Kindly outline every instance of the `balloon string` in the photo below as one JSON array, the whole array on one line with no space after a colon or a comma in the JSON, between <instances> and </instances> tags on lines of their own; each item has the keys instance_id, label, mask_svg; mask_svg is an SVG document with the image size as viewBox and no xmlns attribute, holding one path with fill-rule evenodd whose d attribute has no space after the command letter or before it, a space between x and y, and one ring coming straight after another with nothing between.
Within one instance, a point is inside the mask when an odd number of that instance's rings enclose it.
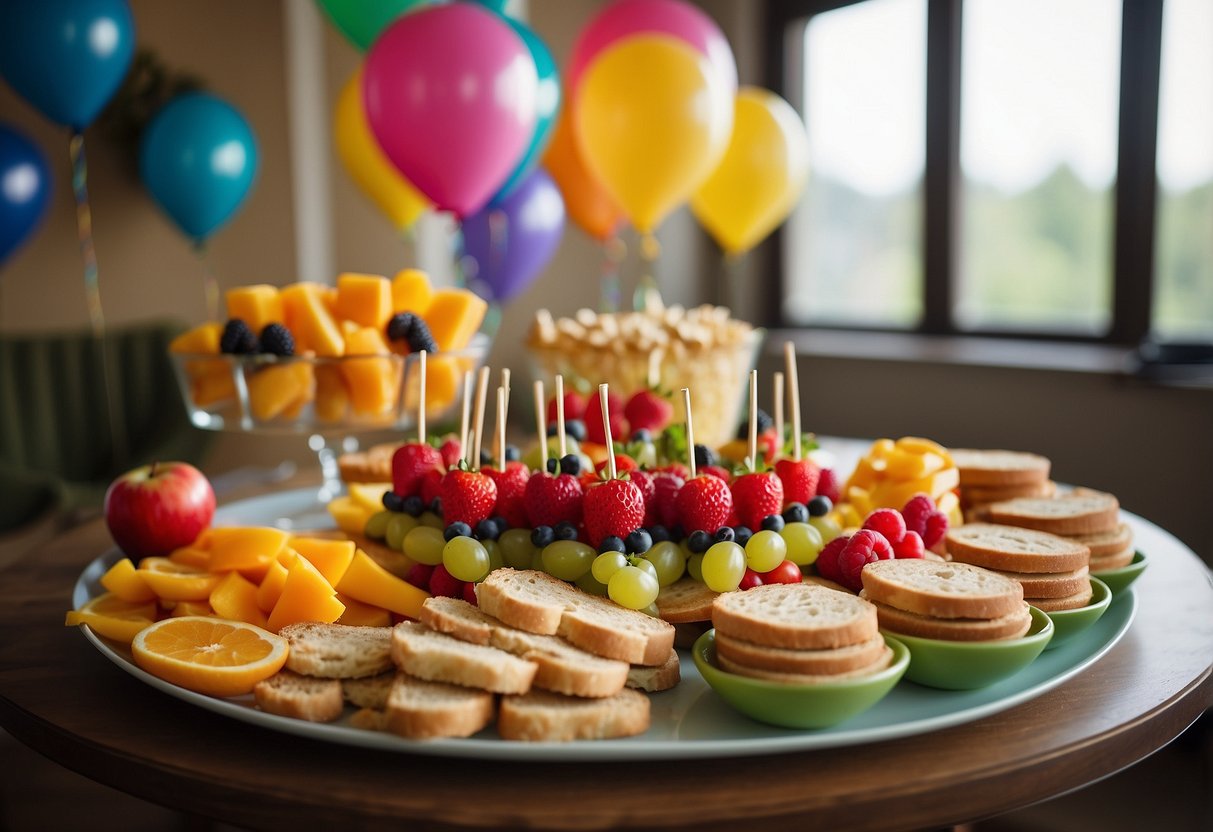
<instances>
[{"instance_id":1,"label":"balloon string","mask_svg":"<svg viewBox=\"0 0 1213 832\"><path fill-rule=\"evenodd\" d=\"M620 276L621 263L626 255L626 247L622 240L617 236L603 242L603 260L600 272L600 299L601 311L611 313L620 311L622 302L622 290Z\"/></svg>"},{"instance_id":2,"label":"balloon string","mask_svg":"<svg viewBox=\"0 0 1213 832\"><path fill-rule=\"evenodd\" d=\"M110 433L113 470L118 471L126 466L127 453L121 405L114 391L115 372L112 366L113 358L106 335L106 327L99 289L99 275L92 232L91 211L87 187L87 164L83 134L75 130L69 140L69 152L72 170L72 184L75 201L79 248L83 262L85 295L92 333L99 356Z\"/></svg>"},{"instance_id":3,"label":"balloon string","mask_svg":"<svg viewBox=\"0 0 1213 832\"><path fill-rule=\"evenodd\" d=\"M653 274L655 262L661 251L660 243L651 232L644 232L641 237L640 246L640 252L643 264L642 275L633 296L633 308L637 311L658 311L664 306L657 282Z\"/></svg>"},{"instance_id":4,"label":"balloon string","mask_svg":"<svg viewBox=\"0 0 1213 832\"><path fill-rule=\"evenodd\" d=\"M220 321L219 294L219 286L209 254L209 248L205 240L198 240L195 245L195 253L200 263L203 291L209 321Z\"/></svg>"},{"instance_id":5,"label":"balloon string","mask_svg":"<svg viewBox=\"0 0 1213 832\"><path fill-rule=\"evenodd\" d=\"M466 288L467 280L464 268L465 242L461 222L457 223L451 239L452 257L454 268L454 283L457 288Z\"/></svg>"}]
</instances>

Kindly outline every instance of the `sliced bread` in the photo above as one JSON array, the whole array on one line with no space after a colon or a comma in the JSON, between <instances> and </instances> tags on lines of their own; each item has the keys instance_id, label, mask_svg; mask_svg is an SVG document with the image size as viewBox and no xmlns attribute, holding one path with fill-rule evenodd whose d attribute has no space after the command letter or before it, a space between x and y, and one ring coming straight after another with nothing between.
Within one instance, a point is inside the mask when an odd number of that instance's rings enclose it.
<instances>
[{"instance_id":1,"label":"sliced bread","mask_svg":"<svg viewBox=\"0 0 1213 832\"><path fill-rule=\"evenodd\" d=\"M486 613L513 627L533 633L562 636L574 645L601 657L615 659L631 664L660 665L666 661L674 641L674 628L668 622L622 607L607 599L592 595L543 572L502 568L493 571L477 588L479 607Z\"/></svg>"},{"instance_id":2,"label":"sliced bread","mask_svg":"<svg viewBox=\"0 0 1213 832\"><path fill-rule=\"evenodd\" d=\"M832 674L803 674L778 672L757 668L728 659L717 652L717 661L723 671L771 682L799 685L815 685L857 678L873 674L888 667L894 654L881 637L880 642L881 649L876 658L866 665L848 671Z\"/></svg>"},{"instance_id":3,"label":"sliced bread","mask_svg":"<svg viewBox=\"0 0 1213 832\"><path fill-rule=\"evenodd\" d=\"M1121 568L1130 564L1136 553L1133 546L1130 546L1123 551L1109 555L1098 557L1092 557L1090 564L1090 571L1093 573L1105 572L1111 570Z\"/></svg>"},{"instance_id":4,"label":"sliced bread","mask_svg":"<svg viewBox=\"0 0 1213 832\"><path fill-rule=\"evenodd\" d=\"M420 679L443 682L500 693L524 693L529 690L537 671L536 664L493 647L468 643L435 631L418 622L406 621L395 626L392 631L391 654L396 666L410 675Z\"/></svg>"},{"instance_id":5,"label":"sliced bread","mask_svg":"<svg viewBox=\"0 0 1213 832\"><path fill-rule=\"evenodd\" d=\"M995 570L1030 573L1053 573L1070 571L1088 565L1089 551L1085 545L1069 539L1048 533L1014 526L982 523L972 523L950 529L944 538L947 551L954 561L971 564Z\"/></svg>"},{"instance_id":6,"label":"sliced bread","mask_svg":"<svg viewBox=\"0 0 1213 832\"><path fill-rule=\"evenodd\" d=\"M661 589L656 602L660 617L673 624L678 624L710 620L713 601L720 594L708 588L702 581L697 581L689 576L684 577Z\"/></svg>"},{"instance_id":7,"label":"sliced bread","mask_svg":"<svg viewBox=\"0 0 1213 832\"><path fill-rule=\"evenodd\" d=\"M394 669L391 671L373 676L354 679L346 679L341 681L342 693L345 700L356 707L382 710L385 706L390 689L396 673Z\"/></svg>"},{"instance_id":8,"label":"sliced bread","mask_svg":"<svg viewBox=\"0 0 1213 832\"><path fill-rule=\"evenodd\" d=\"M961 489L969 486L1002 487L1039 482L1048 479L1050 469L1050 460L1037 454L1005 450L949 449L953 462L959 471Z\"/></svg>"},{"instance_id":9,"label":"sliced bread","mask_svg":"<svg viewBox=\"0 0 1213 832\"><path fill-rule=\"evenodd\" d=\"M887 649L884 639L879 634L869 640L845 647L830 649L806 650L795 650L769 647L734 638L718 631L715 637L716 654L720 659L757 670L806 676L823 676L843 674L858 670L874 663Z\"/></svg>"},{"instance_id":10,"label":"sliced bread","mask_svg":"<svg viewBox=\"0 0 1213 832\"><path fill-rule=\"evenodd\" d=\"M584 739L605 739L637 735L647 730L650 724L650 704L647 696L634 690L624 689L608 699L584 699L537 690L525 695L503 697L501 702L497 728L502 739L544 742L562 742Z\"/></svg>"},{"instance_id":11,"label":"sliced bread","mask_svg":"<svg viewBox=\"0 0 1213 832\"><path fill-rule=\"evenodd\" d=\"M991 522L1028 528L1060 535L1086 535L1115 530L1119 524L1119 503L1114 495L1087 489L1077 489L1052 498L1036 498L1022 497L989 505L985 511Z\"/></svg>"},{"instance_id":12,"label":"sliced bread","mask_svg":"<svg viewBox=\"0 0 1213 832\"><path fill-rule=\"evenodd\" d=\"M1032 573L1000 572L996 573L1020 583L1023 589L1025 599L1061 598L1072 595L1082 590L1083 586L1089 586L1089 571L1086 566L1069 572L1059 573ZM1029 603L1036 604L1035 599Z\"/></svg>"},{"instance_id":13,"label":"sliced bread","mask_svg":"<svg viewBox=\"0 0 1213 832\"><path fill-rule=\"evenodd\" d=\"M881 629L889 631L895 635L899 633L924 638L960 641L981 641L1017 638L1027 633L1031 625L1031 616L1027 602L1021 602L1021 608L1009 615L994 619L943 619L919 615L881 604L874 604L877 610Z\"/></svg>"},{"instance_id":14,"label":"sliced bread","mask_svg":"<svg viewBox=\"0 0 1213 832\"><path fill-rule=\"evenodd\" d=\"M391 464L396 449L400 447L400 443L382 443L363 450L343 453L337 459L340 477L344 483L366 483L389 482L392 478Z\"/></svg>"},{"instance_id":15,"label":"sliced bread","mask_svg":"<svg viewBox=\"0 0 1213 832\"><path fill-rule=\"evenodd\" d=\"M259 708L269 713L315 722L331 722L341 715L344 707L341 682L335 679L323 679L304 676L285 669L254 685L254 698Z\"/></svg>"},{"instance_id":16,"label":"sliced bread","mask_svg":"<svg viewBox=\"0 0 1213 832\"><path fill-rule=\"evenodd\" d=\"M916 559L895 559L878 561L866 565L861 572L863 587L869 600L921 615L942 618L996 618L1015 612L1022 604L1024 593L1019 582L983 568L962 563L942 563Z\"/></svg>"},{"instance_id":17,"label":"sliced bread","mask_svg":"<svg viewBox=\"0 0 1213 832\"><path fill-rule=\"evenodd\" d=\"M1055 612L1081 608L1089 604L1093 596L1093 590L1088 579L1085 587L1066 597L1031 598L1027 602L1045 612Z\"/></svg>"},{"instance_id":18,"label":"sliced bread","mask_svg":"<svg viewBox=\"0 0 1213 832\"><path fill-rule=\"evenodd\" d=\"M878 628L875 607L849 593L833 591L810 583L764 585L747 591L724 593L714 601L712 619L717 632L759 645L791 649L820 649L842 647L867 641L876 635Z\"/></svg>"},{"instance_id":19,"label":"sliced bread","mask_svg":"<svg viewBox=\"0 0 1213 832\"><path fill-rule=\"evenodd\" d=\"M1089 548L1092 560L1097 558L1120 554L1127 549L1131 549L1133 538L1132 529L1125 523L1120 523L1113 530L1092 534L1076 535L1072 536L1075 540L1084 544Z\"/></svg>"},{"instance_id":20,"label":"sliced bread","mask_svg":"<svg viewBox=\"0 0 1213 832\"><path fill-rule=\"evenodd\" d=\"M1051 497L1056 494L1057 486L1051 479L1019 485L999 487L971 486L962 486L960 494L962 503L965 507L1004 501L1021 497Z\"/></svg>"},{"instance_id":21,"label":"sliced bread","mask_svg":"<svg viewBox=\"0 0 1213 832\"><path fill-rule=\"evenodd\" d=\"M447 737L467 737L481 730L491 722L494 714L494 696L486 691L441 682L421 680L399 672L394 680L386 703L384 721L386 729L406 738L425 739Z\"/></svg>"},{"instance_id":22,"label":"sliced bread","mask_svg":"<svg viewBox=\"0 0 1213 832\"><path fill-rule=\"evenodd\" d=\"M667 661L659 666L631 665L627 677L626 686L652 693L664 691L674 687L681 681L679 657L677 651L671 650Z\"/></svg>"},{"instance_id":23,"label":"sliced bread","mask_svg":"<svg viewBox=\"0 0 1213 832\"><path fill-rule=\"evenodd\" d=\"M392 669L391 648L391 627L369 627L304 622L284 626L279 633L289 643L288 669L309 676L339 679L350 679L376 675Z\"/></svg>"}]
</instances>

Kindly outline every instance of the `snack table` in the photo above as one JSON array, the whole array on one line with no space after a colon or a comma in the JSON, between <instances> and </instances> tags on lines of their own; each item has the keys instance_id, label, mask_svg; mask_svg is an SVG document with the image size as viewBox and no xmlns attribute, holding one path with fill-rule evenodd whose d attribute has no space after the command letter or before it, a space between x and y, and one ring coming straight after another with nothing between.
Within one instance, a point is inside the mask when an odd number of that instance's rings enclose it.
<instances>
[{"instance_id":1,"label":"snack table","mask_svg":"<svg viewBox=\"0 0 1213 832\"><path fill-rule=\"evenodd\" d=\"M1137 614L1124 638L1088 669L1035 699L979 720L928 734L855 746L786 754L652 763L493 762L361 749L302 738L231 720L170 697L113 667L76 629L61 626L73 585L84 566L111 546L101 521L74 529L0 574L0 726L37 751L88 778L173 808L253 829L345 828L544 828L685 827L726 830L741 824L794 828L898 829L942 826L987 817L1071 791L1131 765L1170 742L1213 703L1213 580L1201 560L1166 531L1131 516L1137 548L1149 556L1149 567L1132 588L1138 598Z\"/></svg>"}]
</instances>

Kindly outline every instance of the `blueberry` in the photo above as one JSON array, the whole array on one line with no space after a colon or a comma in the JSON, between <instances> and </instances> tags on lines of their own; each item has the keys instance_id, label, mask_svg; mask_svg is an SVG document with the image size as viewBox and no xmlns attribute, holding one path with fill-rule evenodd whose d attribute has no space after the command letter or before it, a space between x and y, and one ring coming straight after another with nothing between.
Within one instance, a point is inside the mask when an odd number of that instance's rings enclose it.
<instances>
[{"instance_id":1,"label":"blueberry","mask_svg":"<svg viewBox=\"0 0 1213 832\"><path fill-rule=\"evenodd\" d=\"M421 317L415 317L413 324L406 336L410 352L417 352L424 350L431 354L438 351L437 345L426 322Z\"/></svg>"},{"instance_id":2,"label":"blueberry","mask_svg":"<svg viewBox=\"0 0 1213 832\"><path fill-rule=\"evenodd\" d=\"M652 539L653 543L668 541L672 539L669 531L664 525L654 525L649 528L649 532Z\"/></svg>"},{"instance_id":3,"label":"blueberry","mask_svg":"<svg viewBox=\"0 0 1213 832\"><path fill-rule=\"evenodd\" d=\"M256 336L244 321L238 318L233 318L226 322L220 341L220 349L222 353L233 354L249 354L257 352L258 345Z\"/></svg>"},{"instance_id":4,"label":"blueberry","mask_svg":"<svg viewBox=\"0 0 1213 832\"><path fill-rule=\"evenodd\" d=\"M486 468L493 464L493 458L490 452L486 450L481 450L480 455L480 467Z\"/></svg>"},{"instance_id":5,"label":"blueberry","mask_svg":"<svg viewBox=\"0 0 1213 832\"><path fill-rule=\"evenodd\" d=\"M653 539L649 531L642 528L632 531L626 538L625 543L628 552L634 554L643 554L649 550L653 544Z\"/></svg>"},{"instance_id":6,"label":"blueberry","mask_svg":"<svg viewBox=\"0 0 1213 832\"><path fill-rule=\"evenodd\" d=\"M699 530L692 533L688 540L688 545L692 553L703 553L709 548L712 542L712 537L705 531Z\"/></svg>"},{"instance_id":7,"label":"blueberry","mask_svg":"<svg viewBox=\"0 0 1213 832\"><path fill-rule=\"evenodd\" d=\"M457 537L472 536L472 529L468 523L460 521L456 521L448 525L444 531L444 540L449 541Z\"/></svg>"},{"instance_id":8,"label":"blueberry","mask_svg":"<svg viewBox=\"0 0 1213 832\"><path fill-rule=\"evenodd\" d=\"M760 408L757 411L757 432L761 434L773 428L774 424L772 417ZM739 425L736 435L736 439L748 439L749 435L749 417L747 413Z\"/></svg>"},{"instance_id":9,"label":"blueberry","mask_svg":"<svg viewBox=\"0 0 1213 832\"><path fill-rule=\"evenodd\" d=\"M792 503L786 507L782 515L785 522L807 522L809 515L808 509L802 503Z\"/></svg>"},{"instance_id":10,"label":"blueberry","mask_svg":"<svg viewBox=\"0 0 1213 832\"><path fill-rule=\"evenodd\" d=\"M624 540L617 536L612 535L604 538L600 544L598 549L599 553L615 552L626 553L626 545Z\"/></svg>"},{"instance_id":11,"label":"blueberry","mask_svg":"<svg viewBox=\"0 0 1213 832\"><path fill-rule=\"evenodd\" d=\"M753 532L749 527L742 525L734 527L734 542L744 547L752 536Z\"/></svg>"},{"instance_id":12,"label":"blueberry","mask_svg":"<svg viewBox=\"0 0 1213 832\"><path fill-rule=\"evenodd\" d=\"M545 467L548 473L555 475L559 467L559 461L554 457L549 457L546 462Z\"/></svg>"},{"instance_id":13,"label":"blueberry","mask_svg":"<svg viewBox=\"0 0 1213 832\"><path fill-rule=\"evenodd\" d=\"M404 512L404 503L405 499L393 491L389 490L384 493L382 500L382 504L387 511L398 513Z\"/></svg>"},{"instance_id":14,"label":"blueberry","mask_svg":"<svg viewBox=\"0 0 1213 832\"><path fill-rule=\"evenodd\" d=\"M832 509L832 503L828 496L821 495L817 495L810 500L807 507L807 512L810 517L822 517L829 513Z\"/></svg>"},{"instance_id":15,"label":"blueberry","mask_svg":"<svg viewBox=\"0 0 1213 832\"><path fill-rule=\"evenodd\" d=\"M686 536L685 530L683 528L680 524L676 524L669 529L670 540L677 541L682 541Z\"/></svg>"},{"instance_id":16,"label":"blueberry","mask_svg":"<svg viewBox=\"0 0 1213 832\"><path fill-rule=\"evenodd\" d=\"M580 420L567 420L565 424L565 429L567 434L575 439L579 442L584 442L586 438L586 428L584 422Z\"/></svg>"},{"instance_id":17,"label":"blueberry","mask_svg":"<svg viewBox=\"0 0 1213 832\"><path fill-rule=\"evenodd\" d=\"M630 437L630 441L635 442L646 443L652 441L652 435L651 431L645 428L640 428L633 432Z\"/></svg>"},{"instance_id":18,"label":"blueberry","mask_svg":"<svg viewBox=\"0 0 1213 832\"><path fill-rule=\"evenodd\" d=\"M403 499L401 509L405 513L411 516L416 517L420 516L425 510L425 506L421 497L414 495Z\"/></svg>"},{"instance_id":19,"label":"blueberry","mask_svg":"<svg viewBox=\"0 0 1213 832\"><path fill-rule=\"evenodd\" d=\"M547 424L546 433L549 438L556 437L558 434L558 426L555 422L551 422ZM567 432L567 422L566 425L566 434Z\"/></svg>"},{"instance_id":20,"label":"blueberry","mask_svg":"<svg viewBox=\"0 0 1213 832\"><path fill-rule=\"evenodd\" d=\"M435 497L431 502L428 509L436 515L443 515L441 498Z\"/></svg>"},{"instance_id":21,"label":"blueberry","mask_svg":"<svg viewBox=\"0 0 1213 832\"><path fill-rule=\"evenodd\" d=\"M407 339L417 320L417 316L412 313L406 312L395 314L388 322L386 328L386 335L390 341L401 341Z\"/></svg>"},{"instance_id":22,"label":"blueberry","mask_svg":"<svg viewBox=\"0 0 1213 832\"><path fill-rule=\"evenodd\" d=\"M506 462L519 461L521 457L521 452L518 446L513 444L506 444L505 458Z\"/></svg>"},{"instance_id":23,"label":"blueberry","mask_svg":"<svg viewBox=\"0 0 1213 832\"><path fill-rule=\"evenodd\" d=\"M536 527L532 530L531 537L531 541L534 546L541 549L552 543L555 538L554 532L551 526L541 525Z\"/></svg>"},{"instance_id":24,"label":"blueberry","mask_svg":"<svg viewBox=\"0 0 1213 832\"><path fill-rule=\"evenodd\" d=\"M554 535L557 540L576 540L578 535L576 526L567 521L562 521L554 527Z\"/></svg>"},{"instance_id":25,"label":"blueberry","mask_svg":"<svg viewBox=\"0 0 1213 832\"><path fill-rule=\"evenodd\" d=\"M694 450L696 465L701 467L706 466L713 466L717 464L717 458L715 452L710 448L704 445L696 444Z\"/></svg>"},{"instance_id":26,"label":"blueberry","mask_svg":"<svg viewBox=\"0 0 1213 832\"><path fill-rule=\"evenodd\" d=\"M734 531L731 527L723 526L717 530L713 536L713 540L716 542L727 542L734 541L735 537Z\"/></svg>"},{"instance_id":27,"label":"blueberry","mask_svg":"<svg viewBox=\"0 0 1213 832\"><path fill-rule=\"evenodd\" d=\"M785 521L783 517L777 514L772 514L763 518L761 525L761 529L776 532L781 532L785 525Z\"/></svg>"},{"instance_id":28,"label":"blueberry","mask_svg":"<svg viewBox=\"0 0 1213 832\"><path fill-rule=\"evenodd\" d=\"M476 538L480 540L496 540L499 535L499 531L497 523L490 519L485 519L478 522L476 526L475 533Z\"/></svg>"},{"instance_id":29,"label":"blueberry","mask_svg":"<svg viewBox=\"0 0 1213 832\"><path fill-rule=\"evenodd\" d=\"M261 352L285 357L295 355L295 344L291 332L283 325L279 323L271 323L264 327L259 338Z\"/></svg>"},{"instance_id":30,"label":"blueberry","mask_svg":"<svg viewBox=\"0 0 1213 832\"><path fill-rule=\"evenodd\" d=\"M488 520L494 524L495 524L497 533L496 536L498 537L510 528L508 521L503 516L494 516Z\"/></svg>"},{"instance_id":31,"label":"blueberry","mask_svg":"<svg viewBox=\"0 0 1213 832\"><path fill-rule=\"evenodd\" d=\"M576 476L580 475L581 463L579 456L572 454L567 454L559 460L559 468L561 473Z\"/></svg>"}]
</instances>

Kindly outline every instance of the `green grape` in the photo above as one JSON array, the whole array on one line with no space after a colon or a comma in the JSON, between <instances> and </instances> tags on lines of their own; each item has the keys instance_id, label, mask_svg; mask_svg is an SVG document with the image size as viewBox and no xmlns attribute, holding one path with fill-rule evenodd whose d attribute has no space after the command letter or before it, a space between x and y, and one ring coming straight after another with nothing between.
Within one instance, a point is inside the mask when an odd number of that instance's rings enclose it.
<instances>
[{"instance_id":1,"label":"green grape","mask_svg":"<svg viewBox=\"0 0 1213 832\"><path fill-rule=\"evenodd\" d=\"M746 566L745 550L734 542L726 541L716 543L710 547L703 557L701 568L704 583L711 589L717 592L724 592L736 590L745 574Z\"/></svg>"},{"instance_id":2,"label":"green grape","mask_svg":"<svg viewBox=\"0 0 1213 832\"><path fill-rule=\"evenodd\" d=\"M429 527L440 530L444 529L446 524L440 516L430 511L424 511L419 519L420 524Z\"/></svg>"},{"instance_id":3,"label":"green grape","mask_svg":"<svg viewBox=\"0 0 1213 832\"><path fill-rule=\"evenodd\" d=\"M659 582L662 587L672 584L682 576L686 567L686 561L679 546L669 541L663 541L657 543L643 555L644 560L652 563L655 568Z\"/></svg>"},{"instance_id":4,"label":"green grape","mask_svg":"<svg viewBox=\"0 0 1213 832\"><path fill-rule=\"evenodd\" d=\"M640 556L629 556L627 559L628 564L638 568L650 575L654 578L659 580L657 570L655 566L651 561L647 560Z\"/></svg>"},{"instance_id":5,"label":"green grape","mask_svg":"<svg viewBox=\"0 0 1213 832\"><path fill-rule=\"evenodd\" d=\"M612 575L608 584L608 596L616 603L629 609L642 610L655 602L660 590L657 578L637 566L628 565L618 570Z\"/></svg>"},{"instance_id":6,"label":"green grape","mask_svg":"<svg viewBox=\"0 0 1213 832\"><path fill-rule=\"evenodd\" d=\"M574 583L585 592L595 595L605 597L608 591L607 585L598 581L591 571L579 578Z\"/></svg>"},{"instance_id":7,"label":"green grape","mask_svg":"<svg viewBox=\"0 0 1213 832\"><path fill-rule=\"evenodd\" d=\"M692 553L687 561L687 572L694 580L703 582L702 569L702 565L704 557L704 553Z\"/></svg>"},{"instance_id":8,"label":"green grape","mask_svg":"<svg viewBox=\"0 0 1213 832\"><path fill-rule=\"evenodd\" d=\"M419 525L414 528L405 536L402 550L406 556L419 563L435 566L443 562L443 550L446 542L441 531L427 526Z\"/></svg>"},{"instance_id":9,"label":"green grape","mask_svg":"<svg viewBox=\"0 0 1213 832\"><path fill-rule=\"evenodd\" d=\"M490 571L490 559L489 552L481 542L471 537L458 536L446 543L441 553L441 562L451 576L462 581L476 582L482 580Z\"/></svg>"},{"instance_id":10,"label":"green grape","mask_svg":"<svg viewBox=\"0 0 1213 832\"><path fill-rule=\"evenodd\" d=\"M489 554L489 572L505 566L502 550L499 541L495 540L485 540L480 542Z\"/></svg>"},{"instance_id":11,"label":"green grape","mask_svg":"<svg viewBox=\"0 0 1213 832\"><path fill-rule=\"evenodd\" d=\"M535 549L531 561L529 569L542 572L546 572L541 549Z\"/></svg>"},{"instance_id":12,"label":"green grape","mask_svg":"<svg viewBox=\"0 0 1213 832\"><path fill-rule=\"evenodd\" d=\"M382 510L373 514L368 520L364 529L364 533L366 537L376 540L383 540L386 535L387 527L394 514L386 510Z\"/></svg>"},{"instance_id":13,"label":"green grape","mask_svg":"<svg viewBox=\"0 0 1213 832\"><path fill-rule=\"evenodd\" d=\"M810 517L808 523L819 532L823 546L842 534L842 528L838 523L832 520L827 516L820 516L816 517Z\"/></svg>"},{"instance_id":14,"label":"green grape","mask_svg":"<svg viewBox=\"0 0 1213 832\"><path fill-rule=\"evenodd\" d=\"M542 552L542 559L545 570L550 574L565 581L574 581L589 572L597 555L593 548L582 542L571 540L558 540L545 547Z\"/></svg>"},{"instance_id":15,"label":"green grape","mask_svg":"<svg viewBox=\"0 0 1213 832\"><path fill-rule=\"evenodd\" d=\"M505 564L513 568L522 570L531 568L533 557L537 550L531 542L529 530L517 528L505 531L500 537L498 542Z\"/></svg>"},{"instance_id":16,"label":"green grape","mask_svg":"<svg viewBox=\"0 0 1213 832\"><path fill-rule=\"evenodd\" d=\"M755 572L762 573L768 572L775 568L784 561L788 554L788 546L784 539L779 533L769 530L762 530L753 534L744 549L746 565Z\"/></svg>"},{"instance_id":17,"label":"green grape","mask_svg":"<svg viewBox=\"0 0 1213 832\"><path fill-rule=\"evenodd\" d=\"M398 551L402 550L403 542L408 534L418 525L417 520L409 515L401 513L392 513L387 523L384 534L386 542L389 547Z\"/></svg>"},{"instance_id":18,"label":"green grape","mask_svg":"<svg viewBox=\"0 0 1213 832\"><path fill-rule=\"evenodd\" d=\"M655 602L642 609L639 611L654 618L660 618L660 610Z\"/></svg>"},{"instance_id":19,"label":"green grape","mask_svg":"<svg viewBox=\"0 0 1213 832\"><path fill-rule=\"evenodd\" d=\"M593 562L591 572L594 579L603 584L607 584L614 573L628 564L627 556L620 552L611 551L598 555Z\"/></svg>"},{"instance_id":20,"label":"green grape","mask_svg":"<svg viewBox=\"0 0 1213 832\"><path fill-rule=\"evenodd\" d=\"M811 518L809 523L787 523L781 533L787 547L787 558L799 566L804 567L815 563L823 546L823 536L811 521L824 518Z\"/></svg>"}]
</instances>

